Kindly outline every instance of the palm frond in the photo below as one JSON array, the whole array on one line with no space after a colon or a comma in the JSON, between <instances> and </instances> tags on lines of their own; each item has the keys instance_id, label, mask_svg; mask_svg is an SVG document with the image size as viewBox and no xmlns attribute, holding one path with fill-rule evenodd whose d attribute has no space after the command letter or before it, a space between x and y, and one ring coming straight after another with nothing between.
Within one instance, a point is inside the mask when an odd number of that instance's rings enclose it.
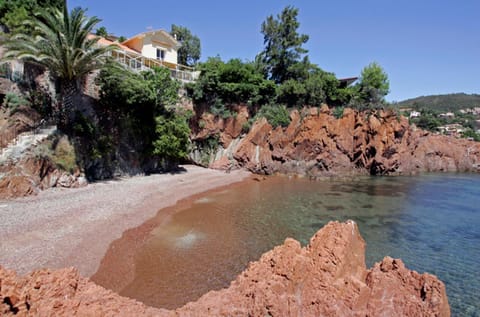
<instances>
[{"instance_id":1,"label":"palm frond","mask_svg":"<svg viewBox=\"0 0 480 317\"><path fill-rule=\"evenodd\" d=\"M114 48L109 46L103 47L97 46L98 38L88 38L94 28L101 20L96 17L87 17L84 9L76 8L69 13L65 10L61 11L57 9L40 11L32 18L24 22L33 25L34 35L21 33L10 36L4 43L6 50L4 60L20 59L27 60L41 65L50 70L51 74L62 80L70 81L79 79L90 71L100 68L105 60L105 54Z\"/></svg>"}]
</instances>

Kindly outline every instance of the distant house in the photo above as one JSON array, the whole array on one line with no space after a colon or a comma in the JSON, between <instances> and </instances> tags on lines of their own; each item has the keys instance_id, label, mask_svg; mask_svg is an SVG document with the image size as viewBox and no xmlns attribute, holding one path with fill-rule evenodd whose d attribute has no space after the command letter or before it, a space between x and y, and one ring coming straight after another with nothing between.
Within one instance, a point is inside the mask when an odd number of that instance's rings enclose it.
<instances>
[{"instance_id":1,"label":"distant house","mask_svg":"<svg viewBox=\"0 0 480 317\"><path fill-rule=\"evenodd\" d=\"M417 111L411 111L409 117L412 118L420 117L421 113Z\"/></svg>"},{"instance_id":2,"label":"distant house","mask_svg":"<svg viewBox=\"0 0 480 317\"><path fill-rule=\"evenodd\" d=\"M358 78L359 77L350 77L348 78L344 78L338 79L339 83L339 88L345 88L349 86L355 82Z\"/></svg>"},{"instance_id":3,"label":"distant house","mask_svg":"<svg viewBox=\"0 0 480 317\"><path fill-rule=\"evenodd\" d=\"M464 132L464 127L459 124L447 124L449 125L440 126L436 128L442 133L448 135L457 136L455 137L460 137L462 132Z\"/></svg>"},{"instance_id":4,"label":"distant house","mask_svg":"<svg viewBox=\"0 0 480 317\"><path fill-rule=\"evenodd\" d=\"M454 113L450 112L445 112L447 113L442 113L438 116L440 117L445 118L453 118L455 117Z\"/></svg>"}]
</instances>

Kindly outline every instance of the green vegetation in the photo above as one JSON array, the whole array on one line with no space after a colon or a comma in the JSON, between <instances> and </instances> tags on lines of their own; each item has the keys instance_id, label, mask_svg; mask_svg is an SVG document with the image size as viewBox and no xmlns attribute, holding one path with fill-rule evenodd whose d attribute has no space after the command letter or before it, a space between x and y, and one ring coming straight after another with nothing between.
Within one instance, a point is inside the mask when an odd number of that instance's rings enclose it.
<instances>
[{"instance_id":1,"label":"green vegetation","mask_svg":"<svg viewBox=\"0 0 480 317\"><path fill-rule=\"evenodd\" d=\"M302 63L308 67L309 64L307 56L301 61L302 55L306 54L308 51L301 46L309 40L308 35L296 33L300 25L297 19L298 9L288 6L275 18L271 14L262 24L261 31L264 36L264 41L265 49L256 57L269 79L274 80L277 84L282 83L290 79L297 79L303 70Z\"/></svg>"},{"instance_id":2,"label":"green vegetation","mask_svg":"<svg viewBox=\"0 0 480 317\"><path fill-rule=\"evenodd\" d=\"M385 101L384 97L389 93L389 83L387 75L378 63L374 62L364 68L361 73L361 76L358 83L354 88L356 92L357 92L352 100L354 105L363 110L363 108L368 109L372 109L379 108L385 105Z\"/></svg>"},{"instance_id":3,"label":"green vegetation","mask_svg":"<svg viewBox=\"0 0 480 317\"><path fill-rule=\"evenodd\" d=\"M181 44L181 46L178 51L178 63L184 65L191 66L196 65L200 58L201 52L201 45L200 40L197 36L192 34L190 30L183 26L179 26L172 24L170 34L176 38Z\"/></svg>"},{"instance_id":4,"label":"green vegetation","mask_svg":"<svg viewBox=\"0 0 480 317\"><path fill-rule=\"evenodd\" d=\"M69 141L67 136L63 136L52 143L53 154L52 157L54 163L60 168L71 173L73 173L77 166L75 151L74 147Z\"/></svg>"},{"instance_id":5,"label":"green vegetation","mask_svg":"<svg viewBox=\"0 0 480 317\"><path fill-rule=\"evenodd\" d=\"M169 117L162 115L156 117L156 130L157 136L153 143L154 148L153 153L160 156L169 162L175 162L188 156L189 138L190 130L186 118L182 116L171 113Z\"/></svg>"},{"instance_id":6,"label":"green vegetation","mask_svg":"<svg viewBox=\"0 0 480 317\"><path fill-rule=\"evenodd\" d=\"M5 107L9 109L9 113L12 114L17 110L19 106L26 105L28 105L28 101L20 95L17 94L12 92L8 92L5 96L3 102L3 107Z\"/></svg>"},{"instance_id":7,"label":"green vegetation","mask_svg":"<svg viewBox=\"0 0 480 317\"><path fill-rule=\"evenodd\" d=\"M187 115L176 113L173 106L178 102L179 83L171 78L169 70L164 68L156 68L152 71L143 72L139 74L131 72L114 63L110 63L99 73L98 82L101 87L100 112L100 122L108 134L118 135L125 140L131 140L135 143L131 145L140 154L143 160L147 160L153 155L159 156L167 164L163 167L172 168L172 164L186 157L188 150L188 138L190 131L186 119Z\"/></svg>"},{"instance_id":8,"label":"green vegetation","mask_svg":"<svg viewBox=\"0 0 480 317\"><path fill-rule=\"evenodd\" d=\"M475 132L473 129L469 128L463 132L463 137L468 138L470 138L474 140L475 141L480 142L480 134Z\"/></svg>"},{"instance_id":9,"label":"green vegetation","mask_svg":"<svg viewBox=\"0 0 480 317\"><path fill-rule=\"evenodd\" d=\"M60 88L59 99L62 121L61 128L68 129L68 122L76 112L74 98L79 92L80 80L91 71L101 68L104 60L103 56L111 47L96 47L97 40L88 38L94 27L100 21L97 17L86 18L84 10L77 8L68 13L66 8L62 11L58 9L42 10L34 17L30 18L24 22L30 25L37 36L33 37L30 32L23 32L13 33L7 40L4 45L6 49L5 58L10 59L20 59L33 62L48 69Z\"/></svg>"},{"instance_id":10,"label":"green vegetation","mask_svg":"<svg viewBox=\"0 0 480 317\"><path fill-rule=\"evenodd\" d=\"M106 28L107 27L102 26L102 27L97 28L95 32L95 35L103 37L107 37L108 36L108 32Z\"/></svg>"},{"instance_id":11,"label":"green vegetation","mask_svg":"<svg viewBox=\"0 0 480 317\"><path fill-rule=\"evenodd\" d=\"M68 136L61 134L55 134L44 141L40 145L35 148L34 152L37 157L50 159L59 169L72 173L78 168L75 148L69 140Z\"/></svg>"},{"instance_id":12,"label":"green vegetation","mask_svg":"<svg viewBox=\"0 0 480 317\"><path fill-rule=\"evenodd\" d=\"M276 99L277 103L286 105L290 107L315 106L319 106L323 103L327 103L334 105L338 97L339 82L333 73L329 73L324 71L317 66L312 64L303 80L289 79L277 87L277 94Z\"/></svg>"},{"instance_id":13,"label":"green vegetation","mask_svg":"<svg viewBox=\"0 0 480 317\"><path fill-rule=\"evenodd\" d=\"M257 117L265 117L267 120L274 128L278 126L286 127L290 123L290 119L289 112L285 106L264 105L257 114Z\"/></svg>"},{"instance_id":14,"label":"green vegetation","mask_svg":"<svg viewBox=\"0 0 480 317\"><path fill-rule=\"evenodd\" d=\"M65 1L63 0L2 0L0 3L0 24L6 26L7 30L13 33L23 32L31 34L34 28L28 23L25 23L29 17L33 16L37 11L45 9L63 9Z\"/></svg>"},{"instance_id":15,"label":"green vegetation","mask_svg":"<svg viewBox=\"0 0 480 317\"><path fill-rule=\"evenodd\" d=\"M333 116L338 119L342 117L343 117L344 109L344 107L335 107L333 110Z\"/></svg>"},{"instance_id":16,"label":"green vegetation","mask_svg":"<svg viewBox=\"0 0 480 317\"><path fill-rule=\"evenodd\" d=\"M480 94L471 94L457 93L455 94L435 95L427 96L423 96L398 102L397 105L400 108L411 108L417 111L423 109L442 112L451 111L456 111L462 109L480 107Z\"/></svg>"},{"instance_id":17,"label":"green vegetation","mask_svg":"<svg viewBox=\"0 0 480 317\"><path fill-rule=\"evenodd\" d=\"M210 107L220 109L231 104L240 103L246 103L252 106L257 106L267 103L275 94L275 86L273 82L264 78L262 74L257 71L253 63L245 63L237 59L233 59L225 63L218 57L214 58L210 58L204 63L200 64L198 68L201 72L200 78L193 84L186 87L195 104L206 104Z\"/></svg>"}]
</instances>

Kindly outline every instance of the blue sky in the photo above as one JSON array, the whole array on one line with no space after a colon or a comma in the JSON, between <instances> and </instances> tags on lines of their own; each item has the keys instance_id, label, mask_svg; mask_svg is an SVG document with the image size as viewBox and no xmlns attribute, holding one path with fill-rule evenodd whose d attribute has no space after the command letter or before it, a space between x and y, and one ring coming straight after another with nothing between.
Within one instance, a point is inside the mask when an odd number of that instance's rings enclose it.
<instances>
[{"instance_id":1,"label":"blue sky","mask_svg":"<svg viewBox=\"0 0 480 317\"><path fill-rule=\"evenodd\" d=\"M422 95L451 93L455 92L480 93L480 0L361 0L325 1L320 0L290 1L277 0L209 1L188 0L167 2L155 0L117 1L83 0L68 0L69 9L78 6L88 9L88 14L97 16L103 20L101 24L111 33L128 37L145 31L149 28L170 30L171 24L184 25L200 38L202 45L202 60L219 54L222 59L238 58L251 61L263 47L263 37L260 31L261 24L269 14L278 14L287 4L299 8L300 32L310 35L310 39L305 46L309 51L310 60L325 70L333 72L340 78L359 75L363 67L374 61L378 62L387 72L390 82L390 94L386 97L390 101L397 101Z\"/></svg>"}]
</instances>

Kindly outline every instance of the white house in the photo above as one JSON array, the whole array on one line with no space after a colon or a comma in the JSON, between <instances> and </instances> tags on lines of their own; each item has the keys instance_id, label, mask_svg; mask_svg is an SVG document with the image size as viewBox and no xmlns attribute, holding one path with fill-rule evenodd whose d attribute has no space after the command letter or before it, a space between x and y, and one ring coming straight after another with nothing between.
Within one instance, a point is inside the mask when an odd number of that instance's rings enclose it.
<instances>
[{"instance_id":1,"label":"white house","mask_svg":"<svg viewBox=\"0 0 480 317\"><path fill-rule=\"evenodd\" d=\"M421 113L417 111L411 111L409 117L412 118L420 117Z\"/></svg>"},{"instance_id":2,"label":"white house","mask_svg":"<svg viewBox=\"0 0 480 317\"><path fill-rule=\"evenodd\" d=\"M164 30L153 30L138 34L121 43L116 42L110 39L104 38L99 38L98 45L114 45L118 47L110 54L114 59L135 71L150 69L154 67L165 67L170 70L173 77L182 81L187 82L196 80L199 76L199 72L194 70L194 68L178 64L178 49L182 46L174 37ZM91 37L96 37L92 33Z\"/></svg>"},{"instance_id":3,"label":"white house","mask_svg":"<svg viewBox=\"0 0 480 317\"><path fill-rule=\"evenodd\" d=\"M163 63L170 68L176 68L178 64L177 57L177 52L181 45L178 41L167 32L163 30L154 30L141 33L134 36L121 43L123 45L139 53L143 56L148 58L157 60Z\"/></svg>"}]
</instances>

